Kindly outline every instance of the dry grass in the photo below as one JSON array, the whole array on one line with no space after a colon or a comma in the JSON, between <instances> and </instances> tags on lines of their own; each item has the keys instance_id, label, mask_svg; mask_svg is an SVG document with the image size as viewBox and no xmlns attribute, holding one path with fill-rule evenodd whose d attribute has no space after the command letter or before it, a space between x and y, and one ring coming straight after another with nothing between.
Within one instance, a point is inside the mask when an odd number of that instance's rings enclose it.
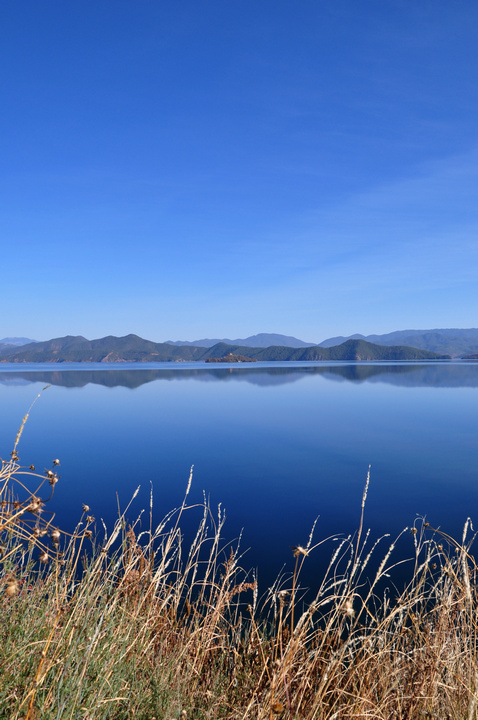
<instances>
[{"instance_id":1,"label":"dry grass","mask_svg":"<svg viewBox=\"0 0 478 720\"><path fill-rule=\"evenodd\" d=\"M0 718L83 720L119 719L228 718L236 720L305 718L309 720L367 718L406 720L411 718L470 719L478 717L477 611L476 564L472 555L468 521L460 543L428 527L412 528L414 547L413 569L407 588L396 594L382 590L393 581L393 543L384 554L379 543L372 545L368 533L363 533L363 513L356 537L334 541L334 552L312 603L304 610L297 600L301 567L313 551L311 535L307 546L294 549L295 567L289 588L272 588L265 599L258 601L256 584L240 569L238 551L222 544L223 516L213 517L205 502L195 539L185 548L180 527L184 513L191 511L186 501L156 528L141 532L138 525L128 526L123 513L110 533L94 536L88 507L71 537L61 533L47 515L48 501L57 480L55 463L43 474L21 466L16 452L21 430L10 459L2 462L0 474L0 675Z\"/></svg>"}]
</instances>

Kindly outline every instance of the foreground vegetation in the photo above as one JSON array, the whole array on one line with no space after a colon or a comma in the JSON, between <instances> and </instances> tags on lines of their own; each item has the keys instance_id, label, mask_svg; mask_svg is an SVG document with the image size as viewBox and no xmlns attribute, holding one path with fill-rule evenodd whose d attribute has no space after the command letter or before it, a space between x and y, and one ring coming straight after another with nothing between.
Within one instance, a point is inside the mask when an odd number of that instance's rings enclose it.
<instances>
[{"instance_id":1,"label":"foreground vegetation","mask_svg":"<svg viewBox=\"0 0 478 720\"><path fill-rule=\"evenodd\" d=\"M307 607L300 602L300 570L314 549L311 535L307 546L294 548L294 571L288 584L272 588L262 600L254 580L240 569L238 551L222 544L223 516L214 517L205 503L195 539L185 548L180 527L188 500L155 528L140 531L139 524L127 525L124 513L110 532L93 533L95 522L87 506L73 535L64 535L48 515L48 502L57 481L58 460L43 474L21 466L16 452L21 430L11 458L2 462L0 474L0 718L93 720L141 718L255 719L448 718L478 718L477 610L476 563L471 553L468 522L460 543L425 526L411 530L414 553L410 580L403 591L393 594L382 589L393 582L393 544L385 553L372 544L360 521L356 536L334 541L330 563Z\"/></svg>"}]
</instances>

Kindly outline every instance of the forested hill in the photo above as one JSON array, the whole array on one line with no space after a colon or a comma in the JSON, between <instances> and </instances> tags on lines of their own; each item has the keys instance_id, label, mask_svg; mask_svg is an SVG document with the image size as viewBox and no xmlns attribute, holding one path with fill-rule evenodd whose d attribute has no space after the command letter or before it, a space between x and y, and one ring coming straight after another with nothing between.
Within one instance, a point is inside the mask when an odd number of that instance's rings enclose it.
<instances>
[{"instance_id":1,"label":"forested hill","mask_svg":"<svg viewBox=\"0 0 478 720\"><path fill-rule=\"evenodd\" d=\"M36 342L23 346L12 353L2 355L1 362L26 362L30 363L51 362L154 362L181 360L200 360L206 349L194 347L178 347L146 340L133 334L122 337L110 336L90 341L81 336L68 336L43 342Z\"/></svg>"},{"instance_id":2,"label":"forested hill","mask_svg":"<svg viewBox=\"0 0 478 720\"><path fill-rule=\"evenodd\" d=\"M241 355L261 361L371 361L447 359L449 356L405 346L383 346L360 340L349 340L335 347L312 346L305 348L295 348L280 346L273 346L266 348L257 348L219 343L210 348L194 346L176 346L166 343L155 343L131 334L124 337L109 336L91 341L81 336L68 336L43 342L30 343L2 356L0 361L4 363L48 363L89 362L102 363L125 362L151 362L204 361L209 358L223 358L229 353Z\"/></svg>"},{"instance_id":3,"label":"forested hill","mask_svg":"<svg viewBox=\"0 0 478 720\"><path fill-rule=\"evenodd\" d=\"M228 352L244 355L263 361L350 361L357 362L364 361L449 359L449 355L440 355L432 352L405 346L381 346L361 340L349 340L337 346L326 348L319 346L314 346L306 348L294 348L275 346L264 349L253 349L242 346L228 346L218 345L210 350L222 353L226 346Z\"/></svg>"}]
</instances>

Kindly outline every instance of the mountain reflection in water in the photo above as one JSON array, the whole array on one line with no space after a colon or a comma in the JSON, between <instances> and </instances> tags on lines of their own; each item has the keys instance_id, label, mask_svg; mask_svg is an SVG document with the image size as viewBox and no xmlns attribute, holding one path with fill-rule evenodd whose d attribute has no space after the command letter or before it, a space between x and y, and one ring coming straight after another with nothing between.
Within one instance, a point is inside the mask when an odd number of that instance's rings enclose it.
<instances>
[{"instance_id":1,"label":"mountain reflection in water","mask_svg":"<svg viewBox=\"0 0 478 720\"><path fill-rule=\"evenodd\" d=\"M32 462L41 469L51 466L52 458L61 458L60 477L50 508L56 515L55 522L64 529L75 528L84 502L110 527L116 518L118 503L124 508L138 487L142 486L128 517L149 507L151 488L154 492L153 523L181 504L192 464L195 471L189 500L193 506L210 497L212 509L220 503L227 513L226 539L242 538L247 568L259 568L260 587L269 587L285 563L286 573L294 571L290 545L305 544L317 516L316 540L357 532L364 483L370 462L372 466L364 523L371 531L370 542L389 533L392 539L425 516L430 525L458 537L469 514L476 523L478 503L478 395L478 365L469 361L424 363L285 363L211 367L198 363L91 365L64 364L3 366L0 371L0 457L8 458L24 414L45 384L52 386L31 412L19 445L21 461L27 466ZM324 548L306 559L302 582L313 588L332 551ZM413 536L405 532L394 561L413 552ZM194 536L194 522L185 519L182 532ZM148 525L147 511L141 522L143 531Z\"/></svg>"},{"instance_id":2,"label":"mountain reflection in water","mask_svg":"<svg viewBox=\"0 0 478 720\"><path fill-rule=\"evenodd\" d=\"M403 364L368 364L364 363L336 364L320 364L281 366L230 367L210 368L198 363L191 367L175 366L147 368L136 365L112 365L106 368L95 363L94 368L76 366L60 370L51 365L44 369L38 369L38 365L19 370L0 369L0 383L7 385L41 383L70 388L78 388L91 384L109 387L123 387L134 389L148 383L159 381L177 382L183 380L194 380L202 382L215 382L219 381L244 382L259 386L274 386L297 382L311 376L318 376L330 381L359 383L366 382L378 382L401 386L416 387L478 387L478 374L474 363L441 363Z\"/></svg>"}]
</instances>

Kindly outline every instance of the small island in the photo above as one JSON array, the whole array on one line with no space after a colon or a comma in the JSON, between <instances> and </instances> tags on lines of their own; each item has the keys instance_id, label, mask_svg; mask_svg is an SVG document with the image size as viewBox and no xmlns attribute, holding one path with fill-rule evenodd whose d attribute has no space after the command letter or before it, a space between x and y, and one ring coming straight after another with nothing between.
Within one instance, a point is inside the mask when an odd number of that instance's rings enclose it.
<instances>
[{"instance_id":1,"label":"small island","mask_svg":"<svg viewBox=\"0 0 478 720\"><path fill-rule=\"evenodd\" d=\"M257 362L257 360L252 358L246 357L247 356L233 354L231 351L226 356L218 358L214 358L212 357L205 360L206 363L232 363L253 362Z\"/></svg>"}]
</instances>

